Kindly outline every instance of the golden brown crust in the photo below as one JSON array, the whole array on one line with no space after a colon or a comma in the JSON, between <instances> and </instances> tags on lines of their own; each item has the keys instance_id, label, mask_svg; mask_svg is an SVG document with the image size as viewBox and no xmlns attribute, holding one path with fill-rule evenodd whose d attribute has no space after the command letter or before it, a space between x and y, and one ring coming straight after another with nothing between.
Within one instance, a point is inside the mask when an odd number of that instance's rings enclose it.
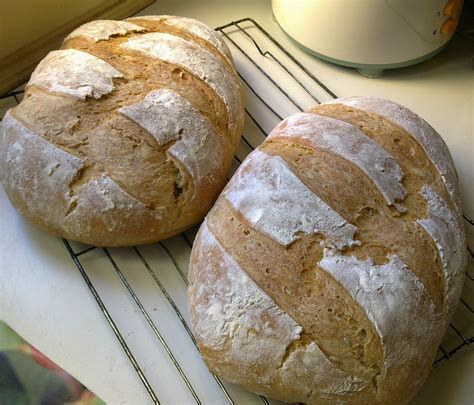
<instances>
[{"instance_id":1,"label":"golden brown crust","mask_svg":"<svg viewBox=\"0 0 474 405\"><path fill-rule=\"evenodd\" d=\"M320 243L322 235L303 236L286 248L252 228L248 222L224 200L219 200L214 207L212 213L207 222L210 229L221 244L246 271L249 276L270 296L277 305L287 313L300 325L311 340L315 341L323 352L331 354L331 361L340 369L369 380L381 373L383 358L382 349L377 333L362 310L339 284L325 272L314 266L322 259L323 249ZM346 344L342 346L338 344L339 337L343 338Z\"/></svg>"},{"instance_id":2,"label":"golden brown crust","mask_svg":"<svg viewBox=\"0 0 474 405\"><path fill-rule=\"evenodd\" d=\"M237 77L238 76L234 66L228 62L228 58L223 55L213 44L208 41L193 34L186 30L169 24L165 17L160 21L137 17L131 19L135 25L136 24L145 28L150 32L164 32L172 34L194 42L206 48L225 63L228 70Z\"/></svg>"},{"instance_id":3,"label":"golden brown crust","mask_svg":"<svg viewBox=\"0 0 474 405\"><path fill-rule=\"evenodd\" d=\"M407 191L407 196L403 202L409 210L421 216L420 208L424 203L417 198L418 191L423 184L428 184L441 196L449 202L450 198L439 174L419 143L405 130L385 117L355 108L345 106L341 104L323 104L311 108L309 112L334 118L351 124L359 128L368 136L389 152L401 167L404 173L403 183Z\"/></svg>"},{"instance_id":4,"label":"golden brown crust","mask_svg":"<svg viewBox=\"0 0 474 405\"><path fill-rule=\"evenodd\" d=\"M444 284L441 264L435 244L423 228L412 220L427 215L421 208L415 215L409 208L404 214L386 204L368 176L350 162L334 155L310 147L303 141L298 140L288 141L277 137L262 145L262 150L272 154L277 154L285 158L305 184L337 212L358 228L357 239L362 242L360 246L353 246L345 251L345 255L353 255L362 260L372 258L375 264L386 264L390 254L397 254L422 281L440 310L443 305ZM354 190L364 190L364 193L354 193ZM420 207L424 206L421 200ZM431 271L427 272L428 267Z\"/></svg>"},{"instance_id":5,"label":"golden brown crust","mask_svg":"<svg viewBox=\"0 0 474 405\"><path fill-rule=\"evenodd\" d=\"M235 142L239 138L243 123L243 110L239 111L230 134L228 108L225 102L207 82L186 68L122 46L127 41L153 31L167 32L193 41L210 52L235 78L235 71L227 59L211 43L166 25L147 24L149 29L114 32L117 26L106 21L92 24L83 34L69 36L59 51L41 66L41 70L27 87L23 102L11 112L10 118L25 129L19 132L32 132L46 140L54 147L82 161L81 167L74 172L66 194L58 196L56 204L64 204L68 207L63 213L71 220L81 193L92 183L106 177L107 185L101 184L105 198L115 189L144 207L130 216L119 214L119 200L108 205L94 217L84 219L84 228L66 226L67 220L58 214L56 222L51 218L47 223L36 218L42 211L29 212L26 206L21 207L22 212L40 226L59 235L95 245L125 245L152 242L172 235L199 221L209 209L225 182L227 173L230 168ZM132 119L123 112L123 108L145 108L140 105L148 94L159 94L162 107L180 109L184 123L166 124L158 131L179 131L164 143L142 123ZM61 71L70 59L74 62L72 80ZM15 192L16 184L9 187L11 200L18 206L21 199ZM199 166L206 162L206 155L217 157L213 168ZM87 63L95 63L97 73L87 72ZM118 217L104 226L103 215ZM48 73L48 63L55 68L58 74ZM37 196L39 208L46 197ZM166 118L171 123L174 115L170 112ZM196 140L191 142L181 137L192 137ZM13 143L6 143L5 148L12 148ZM88 190L86 198L93 198ZM74 69L85 69L79 74ZM93 39L96 34L102 39ZM116 227L120 227L120 232L115 232ZM239 87L237 78L234 86ZM27 187L28 179L22 185ZM199 120L200 125L192 124Z\"/></svg>"},{"instance_id":6,"label":"golden brown crust","mask_svg":"<svg viewBox=\"0 0 474 405\"><path fill-rule=\"evenodd\" d=\"M79 37L71 39L63 45L64 49L75 49L87 52L107 62L125 74L127 81L117 82L117 91L110 94L99 101L97 108L101 111L113 110L124 105L128 105L141 99L146 94L153 90L157 90L161 88L170 88L181 94L212 122L219 132L227 135L227 112L223 102L208 85L184 68L180 66L151 57L137 51L127 49L119 46L130 38L137 37L143 33L131 33L124 36L114 37L107 41L95 42L89 39ZM98 102L89 98L88 102L93 104Z\"/></svg>"},{"instance_id":7,"label":"golden brown crust","mask_svg":"<svg viewBox=\"0 0 474 405\"><path fill-rule=\"evenodd\" d=\"M406 403L413 397L427 376L445 328L451 316L453 304L459 297L463 276L465 241L457 207L438 170L414 135L383 116L334 103L316 107L309 113L296 114L280 123L263 144L248 156L220 196L197 235L190 265L190 309L198 344L209 367L224 378L249 389L281 400L313 403L382 404ZM274 347L278 356L272 360L267 353L267 346ZM436 162L451 172L450 162ZM216 284L222 289L222 295L215 292ZM259 322L267 322L271 327L260 326Z\"/></svg>"}]
</instances>

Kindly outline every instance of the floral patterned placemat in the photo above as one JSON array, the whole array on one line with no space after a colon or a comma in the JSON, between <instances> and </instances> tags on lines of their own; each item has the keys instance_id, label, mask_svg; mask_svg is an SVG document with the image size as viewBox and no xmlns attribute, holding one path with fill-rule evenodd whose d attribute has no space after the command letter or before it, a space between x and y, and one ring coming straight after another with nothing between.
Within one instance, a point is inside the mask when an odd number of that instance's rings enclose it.
<instances>
[{"instance_id":1,"label":"floral patterned placemat","mask_svg":"<svg viewBox=\"0 0 474 405\"><path fill-rule=\"evenodd\" d=\"M0 404L48 404L48 405L69 403L97 405L106 404L78 381L65 371L24 340L2 321L0 321Z\"/></svg>"}]
</instances>

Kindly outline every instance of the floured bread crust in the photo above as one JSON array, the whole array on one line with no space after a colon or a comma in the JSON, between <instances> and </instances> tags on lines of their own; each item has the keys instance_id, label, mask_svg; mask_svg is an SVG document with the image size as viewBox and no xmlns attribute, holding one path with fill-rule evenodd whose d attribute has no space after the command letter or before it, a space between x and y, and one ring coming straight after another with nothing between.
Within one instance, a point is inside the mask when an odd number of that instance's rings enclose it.
<instances>
[{"instance_id":1,"label":"floured bread crust","mask_svg":"<svg viewBox=\"0 0 474 405\"><path fill-rule=\"evenodd\" d=\"M199 38L213 45L219 52L225 56L229 64L233 66L233 60L229 49L226 44L216 31L210 28L205 24L193 19L179 16L168 16L164 15L162 16L142 16L129 18L128 21L139 21L143 23L144 21L157 22L169 27L173 27L188 33L189 34Z\"/></svg>"},{"instance_id":2,"label":"floured bread crust","mask_svg":"<svg viewBox=\"0 0 474 405\"><path fill-rule=\"evenodd\" d=\"M227 47L220 38L198 21L174 16L147 16L127 21L93 21L78 28L66 38L60 50L50 52L31 75L23 101L7 114L3 128L1 162L3 183L13 205L32 222L57 235L95 245L116 246L153 242L178 233L202 219L225 184L235 147L239 140L243 125L243 108L239 80Z\"/></svg>"},{"instance_id":3,"label":"floured bread crust","mask_svg":"<svg viewBox=\"0 0 474 405\"><path fill-rule=\"evenodd\" d=\"M253 224L255 228L271 237L281 244L286 246L297 240L302 233L308 235L318 233L324 234L331 244L341 249L358 243L353 239L356 228L348 223L328 205L309 190L287 166L282 158L275 156L269 156L257 150L247 159L238 173L234 176L222 196L231 203L234 208L242 213L246 220ZM249 189L254 189L255 193L248 193Z\"/></svg>"},{"instance_id":4,"label":"floured bread crust","mask_svg":"<svg viewBox=\"0 0 474 405\"><path fill-rule=\"evenodd\" d=\"M126 21L102 20L96 20L82 25L71 33L65 38L65 41L79 37L84 37L92 40L96 42L103 40L107 40L113 36L122 36L129 33L146 31L146 28L140 26Z\"/></svg>"},{"instance_id":5,"label":"floured bread crust","mask_svg":"<svg viewBox=\"0 0 474 405\"><path fill-rule=\"evenodd\" d=\"M197 44L177 36L159 32L161 33L149 33L139 36L131 38L122 44L121 47L143 53L151 57L180 66L184 68L209 85L224 102L227 108L229 129L231 133L235 132L235 125L239 124L236 119L241 112L242 104L239 98L239 93L240 89L236 83L232 73L228 71L220 59L214 56L213 53Z\"/></svg>"},{"instance_id":6,"label":"floured bread crust","mask_svg":"<svg viewBox=\"0 0 474 405\"><path fill-rule=\"evenodd\" d=\"M376 97L346 97L332 101L326 104L341 104L353 107L388 118L411 134L420 144L438 171L447 187L449 193L455 201L457 207L461 205L457 174L453 161L446 144L443 140L429 124L415 113L407 108L391 101Z\"/></svg>"},{"instance_id":7,"label":"floured bread crust","mask_svg":"<svg viewBox=\"0 0 474 405\"><path fill-rule=\"evenodd\" d=\"M199 347L208 366L224 378L251 390L285 401L318 404L406 404L414 395L428 375L437 349L460 295L466 261L465 237L458 202L455 170L438 134L415 114L389 101L359 97L339 100L312 108L309 112L296 114L282 121L262 144L245 159L209 213L196 238L191 258L189 295L191 316Z\"/></svg>"},{"instance_id":8,"label":"floured bread crust","mask_svg":"<svg viewBox=\"0 0 474 405\"><path fill-rule=\"evenodd\" d=\"M88 97L92 97L98 99L114 90L113 78L124 78L123 74L108 63L85 52L72 49L51 51L39 64L32 75L26 87L35 86L43 88L53 93L62 94L84 100Z\"/></svg>"},{"instance_id":9,"label":"floured bread crust","mask_svg":"<svg viewBox=\"0 0 474 405\"><path fill-rule=\"evenodd\" d=\"M314 114L307 113L293 114L286 119L270 134L268 138L289 137L295 137L305 141L315 148L319 148L342 157L354 163L371 178L389 205L395 205L402 213L405 209L396 203L405 197L406 191L401 183L402 171L400 167L390 155L375 142L360 131L346 123L328 117L314 118ZM351 132L351 136L347 136L347 132Z\"/></svg>"}]
</instances>

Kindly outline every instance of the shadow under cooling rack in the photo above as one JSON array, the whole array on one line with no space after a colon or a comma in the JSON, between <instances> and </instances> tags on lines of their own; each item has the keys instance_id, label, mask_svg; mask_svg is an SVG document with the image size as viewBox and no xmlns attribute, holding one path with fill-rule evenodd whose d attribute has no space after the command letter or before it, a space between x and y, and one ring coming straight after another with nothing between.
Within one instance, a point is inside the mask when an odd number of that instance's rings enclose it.
<instances>
[{"instance_id":1,"label":"shadow under cooling rack","mask_svg":"<svg viewBox=\"0 0 474 405\"><path fill-rule=\"evenodd\" d=\"M220 398L230 403L252 403L277 404L273 400L247 393L221 380L206 370L199 356L195 339L189 327L190 322L186 307L187 270L192 243L197 229L196 227L177 236L153 245L120 249L112 249L89 247L64 240L64 244L104 316L153 402L159 403L164 384L170 384L170 376L165 383L154 375L159 372L161 362L166 362L173 370L167 369L187 392L188 398L198 403L209 402L205 393L212 389L220 391ZM315 75L306 69L288 50L283 47L253 19L245 18L216 28L225 38L235 58L238 72L245 86L247 98L247 117L244 135L235 155L233 172L251 151L263 141L271 129L286 116L306 109L312 105L335 98L336 94ZM469 251L470 262L466 276L466 287L457 312L440 347L435 365L450 358L456 351L474 342L473 288L474 284L473 253ZM139 341L143 344L143 328L147 329L153 343L161 348L160 358L138 358L130 343L135 332L134 325L116 323L116 311L130 311L140 318L137 325L141 332ZM115 288L124 290L128 301L125 306L123 300L115 297ZM8 95L15 103L19 102L23 93L22 89ZM165 311L175 322L160 321L158 314ZM192 355L183 356L182 345L191 345L193 349ZM474 226L473 221L465 215L467 227ZM152 374L149 370L152 362L158 370Z\"/></svg>"}]
</instances>

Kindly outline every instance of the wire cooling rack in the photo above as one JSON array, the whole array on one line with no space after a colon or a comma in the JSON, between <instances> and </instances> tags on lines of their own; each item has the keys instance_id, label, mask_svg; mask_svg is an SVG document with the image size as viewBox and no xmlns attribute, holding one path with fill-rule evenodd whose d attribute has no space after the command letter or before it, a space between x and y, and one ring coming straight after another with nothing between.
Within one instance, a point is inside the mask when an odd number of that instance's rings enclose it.
<instances>
[{"instance_id":1,"label":"wire cooling rack","mask_svg":"<svg viewBox=\"0 0 474 405\"><path fill-rule=\"evenodd\" d=\"M171 402L162 396L163 383L147 370L151 364L163 366L163 374L169 374L180 383L171 389L187 391L186 398L197 403L211 403L208 394L212 391L219 391L220 399L229 403L253 403L276 404L276 401L244 392L208 372L199 357L195 339L189 327L190 322L186 307L187 270L190 250L198 227L153 245L119 249L97 248L63 240L64 245L127 357L153 402ZM225 38L234 54L240 78L245 85L247 98L246 123L242 140L237 150L232 171L235 171L246 155L262 142L272 128L286 116L299 111L303 111L315 103L319 103L338 97L318 77L304 67L299 61L252 18L244 18L216 28ZM458 309L438 351L435 366L449 359L455 352L474 342L474 252L469 249L469 265L467 270L465 287ZM154 345L160 346L160 356L147 358L136 356L137 345L132 343L145 339L142 335L151 333ZM9 108L19 103L23 95L23 88L0 97L0 116ZM128 311L141 320L139 337L131 338L137 331L127 323L115 322L119 311ZM191 345L194 354L193 358L183 357L181 345ZM126 306L122 308L124 296L116 297L118 289L129 299ZM464 215L467 227L474 227L473 220ZM160 312L167 312L167 318L160 319ZM149 286L144 294L144 285Z\"/></svg>"}]
</instances>

